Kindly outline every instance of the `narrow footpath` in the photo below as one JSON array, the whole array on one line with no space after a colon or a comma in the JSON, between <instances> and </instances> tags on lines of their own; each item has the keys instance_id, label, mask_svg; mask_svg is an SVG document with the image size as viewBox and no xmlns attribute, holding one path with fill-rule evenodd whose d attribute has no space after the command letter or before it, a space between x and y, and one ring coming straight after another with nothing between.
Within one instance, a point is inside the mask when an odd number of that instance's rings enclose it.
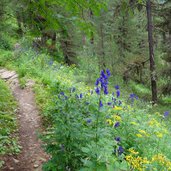
<instances>
[{"instance_id":1,"label":"narrow footpath","mask_svg":"<svg viewBox=\"0 0 171 171\"><path fill-rule=\"evenodd\" d=\"M13 94L16 99L18 103L18 109L19 107L17 114L19 129L19 141L21 148L22 146L21 152L19 155L15 156L9 156L5 157L5 166L2 171L11 171L9 170L18 171L41 171L42 169L42 165L48 158L47 154L45 154L45 153L41 147L41 142L38 138L38 134L41 130L41 119L39 115L39 112L35 104L34 94L31 87L33 86L34 82L32 81L28 82L28 83L26 87L27 88L21 89L19 84L18 75L13 71L9 71L5 69L0 69L0 78L5 80L9 85Z\"/></svg>"}]
</instances>

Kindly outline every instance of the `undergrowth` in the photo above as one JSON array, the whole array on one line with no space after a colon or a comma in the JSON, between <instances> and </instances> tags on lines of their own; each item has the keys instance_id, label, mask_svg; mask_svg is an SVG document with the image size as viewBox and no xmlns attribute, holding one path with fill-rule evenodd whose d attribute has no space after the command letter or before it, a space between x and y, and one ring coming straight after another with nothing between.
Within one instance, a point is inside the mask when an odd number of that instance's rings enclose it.
<instances>
[{"instance_id":1,"label":"undergrowth","mask_svg":"<svg viewBox=\"0 0 171 171\"><path fill-rule=\"evenodd\" d=\"M12 95L4 82L0 80L0 157L1 155L0 159L3 155L10 154L14 154L19 152L19 147L17 143L18 140L17 139L16 132L17 128L16 117L15 112L16 114L16 103L14 100ZM2 166L3 162L4 161L0 160L0 167Z\"/></svg>"},{"instance_id":2,"label":"undergrowth","mask_svg":"<svg viewBox=\"0 0 171 171\"><path fill-rule=\"evenodd\" d=\"M36 84L34 88L36 95L36 100L43 114L44 124L46 129L41 139L45 142L45 149L51 156L51 160L44 165L44 170L48 171L55 170L85 170L92 171L96 170L101 171L107 170L111 171L116 170L171 170L171 164L170 141L171 141L169 124L170 114L170 109L159 111L154 110L149 103L142 100L136 94L140 93L143 97L144 91L148 97L150 91L139 85L132 85L135 94L127 92L125 96L118 85L114 87L109 78L109 71L105 72L102 71L99 78L93 86L87 86L81 79L81 71L74 66L68 67L54 61L46 54L39 54L30 49L26 51L22 50L15 54L15 60L7 61L3 64L9 68L17 70L20 78L22 80L21 84L24 88L27 79L31 78L35 80ZM108 91L108 84L110 88Z\"/></svg>"}]
</instances>

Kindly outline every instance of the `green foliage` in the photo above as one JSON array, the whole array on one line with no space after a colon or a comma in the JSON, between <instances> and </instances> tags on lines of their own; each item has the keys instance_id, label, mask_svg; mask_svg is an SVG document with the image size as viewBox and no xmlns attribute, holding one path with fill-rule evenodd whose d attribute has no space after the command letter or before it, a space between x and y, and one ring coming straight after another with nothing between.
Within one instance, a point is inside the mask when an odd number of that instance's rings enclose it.
<instances>
[{"instance_id":1,"label":"green foliage","mask_svg":"<svg viewBox=\"0 0 171 171\"><path fill-rule=\"evenodd\" d=\"M0 35L0 49L9 50L13 49L12 48L11 41L10 43L10 38L6 36L2 35Z\"/></svg>"},{"instance_id":2,"label":"green foliage","mask_svg":"<svg viewBox=\"0 0 171 171\"><path fill-rule=\"evenodd\" d=\"M19 147L17 143L18 140L16 135L16 128L17 130L15 111L16 113L16 104L12 96L12 95L4 82L0 80L0 92L1 90L0 97L0 136L0 156L6 154L15 154L19 152ZM2 160L0 163L3 163Z\"/></svg>"}]
</instances>

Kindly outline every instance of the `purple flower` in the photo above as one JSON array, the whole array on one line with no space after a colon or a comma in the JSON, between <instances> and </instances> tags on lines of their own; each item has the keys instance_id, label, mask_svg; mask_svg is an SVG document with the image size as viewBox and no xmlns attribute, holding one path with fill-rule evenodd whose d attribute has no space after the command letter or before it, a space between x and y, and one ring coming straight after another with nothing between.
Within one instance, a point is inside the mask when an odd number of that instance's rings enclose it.
<instances>
[{"instance_id":1,"label":"purple flower","mask_svg":"<svg viewBox=\"0 0 171 171\"><path fill-rule=\"evenodd\" d=\"M119 88L116 92L117 96L117 99L120 95L120 91Z\"/></svg>"},{"instance_id":2,"label":"purple flower","mask_svg":"<svg viewBox=\"0 0 171 171\"><path fill-rule=\"evenodd\" d=\"M83 98L83 94L81 92L80 96L80 99Z\"/></svg>"},{"instance_id":3,"label":"purple flower","mask_svg":"<svg viewBox=\"0 0 171 171\"><path fill-rule=\"evenodd\" d=\"M132 93L133 94L130 94L129 98L133 100L136 99L138 99L138 96L136 94Z\"/></svg>"},{"instance_id":4,"label":"purple flower","mask_svg":"<svg viewBox=\"0 0 171 171\"><path fill-rule=\"evenodd\" d=\"M103 78L106 77L105 72L104 74L104 69L103 71L102 69L100 74Z\"/></svg>"},{"instance_id":5,"label":"purple flower","mask_svg":"<svg viewBox=\"0 0 171 171\"><path fill-rule=\"evenodd\" d=\"M100 91L99 87L96 87L95 92L99 95L100 95Z\"/></svg>"},{"instance_id":6,"label":"purple flower","mask_svg":"<svg viewBox=\"0 0 171 171\"><path fill-rule=\"evenodd\" d=\"M102 107L103 107L103 104L101 100L100 99L99 106Z\"/></svg>"},{"instance_id":7,"label":"purple flower","mask_svg":"<svg viewBox=\"0 0 171 171\"><path fill-rule=\"evenodd\" d=\"M111 74L109 69L108 68L106 71L108 78Z\"/></svg>"},{"instance_id":8,"label":"purple flower","mask_svg":"<svg viewBox=\"0 0 171 171\"><path fill-rule=\"evenodd\" d=\"M164 117L167 117L169 115L169 111L165 111L164 113Z\"/></svg>"},{"instance_id":9,"label":"purple flower","mask_svg":"<svg viewBox=\"0 0 171 171\"><path fill-rule=\"evenodd\" d=\"M64 95L64 92L60 92L60 95Z\"/></svg>"},{"instance_id":10,"label":"purple flower","mask_svg":"<svg viewBox=\"0 0 171 171\"><path fill-rule=\"evenodd\" d=\"M108 90L106 85L104 88L104 94L107 95L108 94Z\"/></svg>"},{"instance_id":11,"label":"purple flower","mask_svg":"<svg viewBox=\"0 0 171 171\"><path fill-rule=\"evenodd\" d=\"M116 128L120 126L120 123L118 122L116 122L114 126Z\"/></svg>"},{"instance_id":12,"label":"purple flower","mask_svg":"<svg viewBox=\"0 0 171 171\"><path fill-rule=\"evenodd\" d=\"M119 85L115 85L115 89L118 90L119 89Z\"/></svg>"},{"instance_id":13,"label":"purple flower","mask_svg":"<svg viewBox=\"0 0 171 171\"><path fill-rule=\"evenodd\" d=\"M100 85L99 84L99 78L98 78L95 83L96 86Z\"/></svg>"},{"instance_id":14,"label":"purple flower","mask_svg":"<svg viewBox=\"0 0 171 171\"><path fill-rule=\"evenodd\" d=\"M88 124L92 122L92 120L91 119L87 119L87 122Z\"/></svg>"},{"instance_id":15,"label":"purple flower","mask_svg":"<svg viewBox=\"0 0 171 171\"><path fill-rule=\"evenodd\" d=\"M120 143L121 139L120 137L116 137L115 139L118 143L119 141Z\"/></svg>"},{"instance_id":16,"label":"purple flower","mask_svg":"<svg viewBox=\"0 0 171 171\"><path fill-rule=\"evenodd\" d=\"M118 150L118 154L121 155L124 151L123 147L121 146L119 146Z\"/></svg>"},{"instance_id":17,"label":"purple flower","mask_svg":"<svg viewBox=\"0 0 171 171\"><path fill-rule=\"evenodd\" d=\"M110 106L110 105L113 103L109 102L106 104Z\"/></svg>"}]
</instances>

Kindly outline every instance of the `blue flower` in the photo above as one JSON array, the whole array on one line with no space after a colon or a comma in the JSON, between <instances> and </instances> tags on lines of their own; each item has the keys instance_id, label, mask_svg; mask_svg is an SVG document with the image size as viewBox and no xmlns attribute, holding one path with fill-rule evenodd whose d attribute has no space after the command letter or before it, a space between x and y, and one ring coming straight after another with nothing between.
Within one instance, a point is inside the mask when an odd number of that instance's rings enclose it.
<instances>
[{"instance_id":1,"label":"blue flower","mask_svg":"<svg viewBox=\"0 0 171 171\"><path fill-rule=\"evenodd\" d=\"M119 88L116 92L117 96L117 99L120 95L120 91Z\"/></svg>"},{"instance_id":2,"label":"blue flower","mask_svg":"<svg viewBox=\"0 0 171 171\"><path fill-rule=\"evenodd\" d=\"M115 89L118 90L119 89L119 85L115 85Z\"/></svg>"},{"instance_id":3,"label":"blue flower","mask_svg":"<svg viewBox=\"0 0 171 171\"><path fill-rule=\"evenodd\" d=\"M99 95L100 95L100 91L99 87L96 87L95 92Z\"/></svg>"},{"instance_id":4,"label":"blue flower","mask_svg":"<svg viewBox=\"0 0 171 171\"><path fill-rule=\"evenodd\" d=\"M92 120L91 119L87 119L87 122L88 124L92 122Z\"/></svg>"},{"instance_id":5,"label":"blue flower","mask_svg":"<svg viewBox=\"0 0 171 171\"><path fill-rule=\"evenodd\" d=\"M103 107L103 104L101 100L100 99L99 106L102 107Z\"/></svg>"},{"instance_id":6,"label":"blue flower","mask_svg":"<svg viewBox=\"0 0 171 171\"><path fill-rule=\"evenodd\" d=\"M83 94L81 92L80 96L80 99L83 98Z\"/></svg>"},{"instance_id":7,"label":"blue flower","mask_svg":"<svg viewBox=\"0 0 171 171\"><path fill-rule=\"evenodd\" d=\"M120 126L120 122L116 122L114 126L116 128Z\"/></svg>"},{"instance_id":8,"label":"blue flower","mask_svg":"<svg viewBox=\"0 0 171 171\"><path fill-rule=\"evenodd\" d=\"M64 92L60 92L60 95L64 95Z\"/></svg>"},{"instance_id":9,"label":"blue flower","mask_svg":"<svg viewBox=\"0 0 171 171\"><path fill-rule=\"evenodd\" d=\"M106 104L110 106L110 105L113 103L109 102Z\"/></svg>"},{"instance_id":10,"label":"blue flower","mask_svg":"<svg viewBox=\"0 0 171 171\"><path fill-rule=\"evenodd\" d=\"M106 71L108 78L111 74L109 69L108 68Z\"/></svg>"},{"instance_id":11,"label":"blue flower","mask_svg":"<svg viewBox=\"0 0 171 171\"><path fill-rule=\"evenodd\" d=\"M129 98L132 99L138 99L138 96L136 94L132 93L133 94L130 94Z\"/></svg>"},{"instance_id":12,"label":"blue flower","mask_svg":"<svg viewBox=\"0 0 171 171\"><path fill-rule=\"evenodd\" d=\"M167 117L169 115L169 111L165 111L164 113L164 117Z\"/></svg>"},{"instance_id":13,"label":"blue flower","mask_svg":"<svg viewBox=\"0 0 171 171\"><path fill-rule=\"evenodd\" d=\"M116 137L115 139L118 143L119 141L120 143L121 139L120 137Z\"/></svg>"},{"instance_id":14,"label":"blue flower","mask_svg":"<svg viewBox=\"0 0 171 171\"><path fill-rule=\"evenodd\" d=\"M89 102L85 102L86 106L87 105L91 104Z\"/></svg>"},{"instance_id":15,"label":"blue flower","mask_svg":"<svg viewBox=\"0 0 171 171\"><path fill-rule=\"evenodd\" d=\"M119 146L118 150L118 154L121 155L124 151L123 147L121 146Z\"/></svg>"},{"instance_id":16,"label":"blue flower","mask_svg":"<svg viewBox=\"0 0 171 171\"><path fill-rule=\"evenodd\" d=\"M99 78L98 78L95 83L96 86L100 85L99 84Z\"/></svg>"},{"instance_id":17,"label":"blue flower","mask_svg":"<svg viewBox=\"0 0 171 171\"><path fill-rule=\"evenodd\" d=\"M104 94L107 95L108 94L108 90L107 87L108 86L104 87Z\"/></svg>"}]
</instances>

